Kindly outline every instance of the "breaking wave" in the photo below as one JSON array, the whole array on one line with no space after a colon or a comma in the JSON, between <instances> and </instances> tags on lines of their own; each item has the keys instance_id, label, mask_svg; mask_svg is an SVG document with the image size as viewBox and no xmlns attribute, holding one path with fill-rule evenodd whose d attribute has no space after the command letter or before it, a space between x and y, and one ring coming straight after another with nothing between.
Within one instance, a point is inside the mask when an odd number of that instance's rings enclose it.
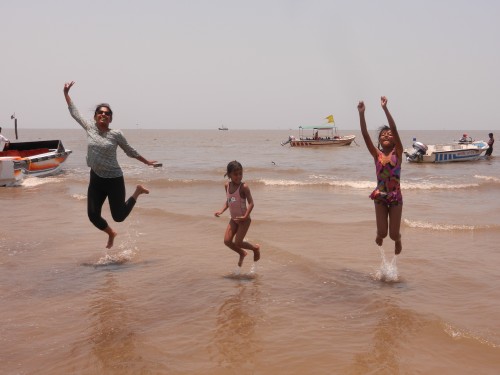
<instances>
[{"instance_id":1,"label":"breaking wave","mask_svg":"<svg viewBox=\"0 0 500 375\"><path fill-rule=\"evenodd\" d=\"M415 221L404 219L404 223L407 227L412 228L429 230L440 231L474 231L481 230L500 229L500 225L477 225L455 224L441 224L422 221Z\"/></svg>"}]
</instances>

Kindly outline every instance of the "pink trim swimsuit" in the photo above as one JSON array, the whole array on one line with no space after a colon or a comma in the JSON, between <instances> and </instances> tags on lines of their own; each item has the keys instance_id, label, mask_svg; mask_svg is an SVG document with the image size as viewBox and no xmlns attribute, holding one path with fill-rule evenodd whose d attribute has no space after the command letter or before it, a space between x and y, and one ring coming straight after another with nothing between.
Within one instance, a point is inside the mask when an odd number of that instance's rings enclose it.
<instances>
[{"instance_id":1,"label":"pink trim swimsuit","mask_svg":"<svg viewBox=\"0 0 500 375\"><path fill-rule=\"evenodd\" d=\"M378 152L378 156L375 162L377 179L377 188L370 194L370 198L373 199L375 203L384 205L390 207L404 204L400 188L400 183L401 163L396 154L394 148L389 155L385 155L380 151Z\"/></svg>"},{"instance_id":2,"label":"pink trim swimsuit","mask_svg":"<svg viewBox=\"0 0 500 375\"><path fill-rule=\"evenodd\" d=\"M242 181L234 193L229 193L231 182L229 182L226 193L228 206L229 208L231 218L234 219L238 217L241 217L245 215L247 210L246 202L246 198L242 198L240 194L240 189L243 184Z\"/></svg>"}]
</instances>

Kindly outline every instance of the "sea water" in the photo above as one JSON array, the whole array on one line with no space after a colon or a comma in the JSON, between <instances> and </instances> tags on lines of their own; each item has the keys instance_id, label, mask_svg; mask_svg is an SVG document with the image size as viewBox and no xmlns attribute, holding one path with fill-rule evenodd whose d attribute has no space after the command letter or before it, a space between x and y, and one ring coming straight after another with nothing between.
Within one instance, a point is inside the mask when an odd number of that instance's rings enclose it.
<instances>
[{"instance_id":1,"label":"sea water","mask_svg":"<svg viewBox=\"0 0 500 375\"><path fill-rule=\"evenodd\" d=\"M0 373L10 374L362 374L470 374L496 374L500 365L500 275L499 158L467 163L432 165L403 163L401 180L404 202L401 228L403 252L395 258L392 239L384 239L384 255L375 243L376 227L373 203L368 197L376 182L374 163L356 130L341 132L357 134L359 144L335 149L293 148L279 145L291 131L123 130L130 144L147 158L163 163L163 168L150 168L118 151L129 195L138 183L149 187L150 195L142 195L125 223L113 223L106 203L102 214L118 233L113 249L106 250L107 236L92 226L85 211L89 171L85 164L86 142L84 131L76 129L23 131L25 139L60 139L72 152L61 175L45 179L26 179L20 187L0 189L1 222L0 236ZM225 204L224 175L228 161L240 160L255 203L247 240L261 245L261 257L254 270L251 252L238 270L238 255L222 243L229 218L226 214L217 219L213 214ZM446 142L458 136L451 131L400 131L405 146L411 146L412 136L423 142ZM487 131L476 131L473 138L486 137Z\"/></svg>"}]
</instances>

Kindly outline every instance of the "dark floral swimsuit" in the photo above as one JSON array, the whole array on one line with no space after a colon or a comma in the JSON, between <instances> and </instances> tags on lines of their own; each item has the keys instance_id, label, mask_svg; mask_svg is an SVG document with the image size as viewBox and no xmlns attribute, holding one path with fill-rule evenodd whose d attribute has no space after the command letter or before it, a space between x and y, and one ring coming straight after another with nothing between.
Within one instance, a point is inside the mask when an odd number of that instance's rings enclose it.
<instances>
[{"instance_id":1,"label":"dark floral swimsuit","mask_svg":"<svg viewBox=\"0 0 500 375\"><path fill-rule=\"evenodd\" d=\"M375 162L377 179L377 188L371 193L370 198L374 200L375 203L384 205L390 207L404 204L400 188L401 161L397 158L394 148L389 155L386 155L380 151L378 151L378 156Z\"/></svg>"}]
</instances>

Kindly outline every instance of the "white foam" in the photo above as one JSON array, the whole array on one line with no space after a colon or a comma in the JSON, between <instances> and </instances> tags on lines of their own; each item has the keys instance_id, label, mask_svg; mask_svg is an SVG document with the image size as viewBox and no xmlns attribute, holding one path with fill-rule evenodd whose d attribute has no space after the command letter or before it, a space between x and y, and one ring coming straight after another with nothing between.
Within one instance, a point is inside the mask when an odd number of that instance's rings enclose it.
<instances>
[{"instance_id":1,"label":"white foam","mask_svg":"<svg viewBox=\"0 0 500 375\"><path fill-rule=\"evenodd\" d=\"M309 181L287 180L260 179L259 181L265 185L270 186L323 186L342 187L346 187L358 189L366 189L373 188L374 184L373 181L351 181L347 180L343 181L332 181L316 179L315 181Z\"/></svg>"},{"instance_id":2,"label":"white foam","mask_svg":"<svg viewBox=\"0 0 500 375\"><path fill-rule=\"evenodd\" d=\"M96 266L117 265L125 263L131 260L135 254L133 250L129 249L128 250L124 250L116 254L107 254L107 253L97 261L94 265Z\"/></svg>"},{"instance_id":3,"label":"white foam","mask_svg":"<svg viewBox=\"0 0 500 375\"><path fill-rule=\"evenodd\" d=\"M77 200L83 200L87 199L87 196L83 194L74 194L73 193L72 198L75 198Z\"/></svg>"},{"instance_id":4,"label":"white foam","mask_svg":"<svg viewBox=\"0 0 500 375\"><path fill-rule=\"evenodd\" d=\"M389 263L385 257L385 253L382 247L380 245L381 263L380 267L377 271L376 269L375 278L378 280L386 282L399 282L399 276L396 259L397 259L397 255L394 255L391 261Z\"/></svg>"},{"instance_id":5,"label":"white foam","mask_svg":"<svg viewBox=\"0 0 500 375\"><path fill-rule=\"evenodd\" d=\"M481 179L479 180L484 180L490 182L500 183L500 178L495 177L491 176L474 175L474 178Z\"/></svg>"},{"instance_id":6,"label":"white foam","mask_svg":"<svg viewBox=\"0 0 500 375\"><path fill-rule=\"evenodd\" d=\"M247 272L241 272L241 267L237 267L234 271L224 276L226 278L240 280L249 280L256 279L258 275L257 274L257 267L255 262L253 262L251 267L249 271Z\"/></svg>"},{"instance_id":7,"label":"white foam","mask_svg":"<svg viewBox=\"0 0 500 375\"><path fill-rule=\"evenodd\" d=\"M35 187L49 183L56 183L61 181L62 179L61 178L53 177L42 177L44 178L38 177L27 177L22 181L21 185L24 187L29 187L27 188Z\"/></svg>"},{"instance_id":8,"label":"white foam","mask_svg":"<svg viewBox=\"0 0 500 375\"><path fill-rule=\"evenodd\" d=\"M418 221L412 221L404 218L404 222L409 228L428 229L438 231L448 231L465 230L470 231L478 229L476 226L456 224L437 224L428 222Z\"/></svg>"},{"instance_id":9,"label":"white foam","mask_svg":"<svg viewBox=\"0 0 500 375\"><path fill-rule=\"evenodd\" d=\"M462 184L436 183L422 182L402 182L400 187L404 190L450 190L461 189L474 188L480 185L476 183Z\"/></svg>"}]
</instances>

